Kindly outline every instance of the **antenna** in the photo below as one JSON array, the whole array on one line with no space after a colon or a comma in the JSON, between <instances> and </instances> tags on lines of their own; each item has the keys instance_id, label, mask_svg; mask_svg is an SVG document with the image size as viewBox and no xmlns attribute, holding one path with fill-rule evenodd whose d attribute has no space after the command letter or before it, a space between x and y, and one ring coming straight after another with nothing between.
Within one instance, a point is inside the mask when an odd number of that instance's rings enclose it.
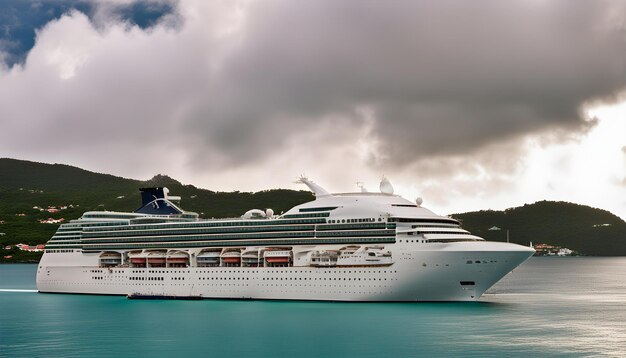
<instances>
[{"instance_id":1,"label":"antenna","mask_svg":"<svg viewBox=\"0 0 626 358\"><path fill-rule=\"evenodd\" d=\"M365 187L363 182L357 180L355 183L356 184L359 189L360 187L361 192L365 193L369 192L368 191Z\"/></svg>"}]
</instances>

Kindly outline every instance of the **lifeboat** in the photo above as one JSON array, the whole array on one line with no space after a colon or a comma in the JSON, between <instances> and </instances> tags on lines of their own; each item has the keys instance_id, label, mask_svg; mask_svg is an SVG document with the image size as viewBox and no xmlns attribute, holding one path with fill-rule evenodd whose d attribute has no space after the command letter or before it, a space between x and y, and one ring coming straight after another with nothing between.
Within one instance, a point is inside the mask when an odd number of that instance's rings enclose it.
<instances>
[{"instance_id":1,"label":"lifeboat","mask_svg":"<svg viewBox=\"0 0 626 358\"><path fill-rule=\"evenodd\" d=\"M140 251L135 251L137 252L133 252L129 253L129 261L132 267L146 267L147 258L147 254Z\"/></svg>"},{"instance_id":2,"label":"lifeboat","mask_svg":"<svg viewBox=\"0 0 626 358\"><path fill-rule=\"evenodd\" d=\"M264 259L268 267L269 266L289 266L292 262L292 251L289 249L267 249L263 254Z\"/></svg>"},{"instance_id":3,"label":"lifeboat","mask_svg":"<svg viewBox=\"0 0 626 358\"><path fill-rule=\"evenodd\" d=\"M391 251L385 250L383 246L367 246L363 247L351 246L340 249L340 254L337 261L337 266L389 266L393 263Z\"/></svg>"},{"instance_id":4,"label":"lifeboat","mask_svg":"<svg viewBox=\"0 0 626 358\"><path fill-rule=\"evenodd\" d=\"M262 261L262 256L259 248L247 248L241 255L241 260L242 266L251 267L258 267Z\"/></svg>"},{"instance_id":5,"label":"lifeboat","mask_svg":"<svg viewBox=\"0 0 626 358\"><path fill-rule=\"evenodd\" d=\"M165 267L166 265L166 255L164 251L162 252L151 252L147 254L146 261L149 267Z\"/></svg>"},{"instance_id":6,"label":"lifeboat","mask_svg":"<svg viewBox=\"0 0 626 358\"><path fill-rule=\"evenodd\" d=\"M373 246L375 247L365 247L365 260L368 265L387 266L393 264L392 255L390 251L385 251L383 247L379 247Z\"/></svg>"},{"instance_id":7,"label":"lifeboat","mask_svg":"<svg viewBox=\"0 0 626 358\"><path fill-rule=\"evenodd\" d=\"M197 255L197 260L198 266L202 267L215 266L219 266L220 254L221 249L220 251L206 251L202 252Z\"/></svg>"},{"instance_id":8,"label":"lifeboat","mask_svg":"<svg viewBox=\"0 0 626 358\"><path fill-rule=\"evenodd\" d=\"M175 252L171 252L166 255L166 261L167 267L185 267L189 265L189 257L187 253L178 251L173 251Z\"/></svg>"},{"instance_id":9,"label":"lifeboat","mask_svg":"<svg viewBox=\"0 0 626 358\"><path fill-rule=\"evenodd\" d=\"M311 256L311 261L310 265L316 267L332 267L337 265L338 255L339 257L339 251L331 250L319 250L313 252Z\"/></svg>"},{"instance_id":10,"label":"lifeboat","mask_svg":"<svg viewBox=\"0 0 626 358\"><path fill-rule=\"evenodd\" d=\"M237 250L226 251L220 255L222 266L227 266L231 267L236 266L240 266L241 262L241 253L238 248Z\"/></svg>"},{"instance_id":11,"label":"lifeboat","mask_svg":"<svg viewBox=\"0 0 626 358\"><path fill-rule=\"evenodd\" d=\"M355 245L352 245L341 248L337 260L337 266L356 266L365 264L364 259L364 255L363 251L360 246Z\"/></svg>"},{"instance_id":12,"label":"lifeboat","mask_svg":"<svg viewBox=\"0 0 626 358\"><path fill-rule=\"evenodd\" d=\"M121 254L116 252L106 252L100 255L100 266L107 267L112 267L120 265L122 261Z\"/></svg>"}]
</instances>

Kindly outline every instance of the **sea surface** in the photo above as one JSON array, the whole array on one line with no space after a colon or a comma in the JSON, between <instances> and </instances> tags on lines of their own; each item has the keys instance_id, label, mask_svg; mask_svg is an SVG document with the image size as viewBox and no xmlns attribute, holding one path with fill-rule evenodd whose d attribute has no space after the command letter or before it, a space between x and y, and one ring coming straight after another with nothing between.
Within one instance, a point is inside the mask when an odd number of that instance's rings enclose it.
<instances>
[{"instance_id":1,"label":"sea surface","mask_svg":"<svg viewBox=\"0 0 626 358\"><path fill-rule=\"evenodd\" d=\"M211 300L195 301L157 301L129 300L124 297L57 294L40 294L35 291L36 265L0 265L0 357L362 357L511 357L542 356L547 357L626 356L626 258L581 258L532 258L505 278L475 303L349 303Z\"/></svg>"}]
</instances>

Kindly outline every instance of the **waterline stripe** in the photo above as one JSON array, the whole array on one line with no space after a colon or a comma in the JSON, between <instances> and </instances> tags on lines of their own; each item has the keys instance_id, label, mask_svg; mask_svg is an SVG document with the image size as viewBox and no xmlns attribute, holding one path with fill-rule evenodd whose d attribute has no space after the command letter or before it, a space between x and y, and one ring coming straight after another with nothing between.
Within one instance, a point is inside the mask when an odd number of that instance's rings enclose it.
<instances>
[{"instance_id":1,"label":"waterline stripe","mask_svg":"<svg viewBox=\"0 0 626 358\"><path fill-rule=\"evenodd\" d=\"M0 289L0 292L38 292L38 290L26 289Z\"/></svg>"}]
</instances>

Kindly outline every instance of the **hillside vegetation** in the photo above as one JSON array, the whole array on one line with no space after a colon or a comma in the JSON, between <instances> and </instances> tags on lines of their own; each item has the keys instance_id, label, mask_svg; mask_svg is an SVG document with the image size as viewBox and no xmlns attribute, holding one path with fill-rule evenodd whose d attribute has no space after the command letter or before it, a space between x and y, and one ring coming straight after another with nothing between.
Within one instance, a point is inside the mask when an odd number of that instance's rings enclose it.
<instances>
[{"instance_id":1,"label":"hillside vegetation","mask_svg":"<svg viewBox=\"0 0 626 358\"><path fill-rule=\"evenodd\" d=\"M507 229L511 242L527 245L531 242L536 243L544 243L565 247L587 255L618 256L626 255L626 223L614 214L604 210L566 202L541 201L536 203L500 211L488 210L451 215L462 221L464 228L479 236L492 241L506 241ZM501 230L493 230L494 226Z\"/></svg>"},{"instance_id":2,"label":"hillside vegetation","mask_svg":"<svg viewBox=\"0 0 626 358\"><path fill-rule=\"evenodd\" d=\"M238 217L251 208L271 208L278 214L294 206L315 199L311 192L279 189L256 192L218 192L185 185L165 175L157 175L146 181L141 181L92 172L66 165L40 163L11 159L0 159L0 242L2 246L22 243L33 245L45 243L57 229L60 224L47 224L38 222L49 218L70 220L78 218L87 210L133 211L140 205L139 187L167 186L173 195L182 196L181 208L199 213L204 218ZM566 247L588 255L626 255L626 223L618 217L606 211L572 203L544 201L502 211L482 211L452 215L463 222L463 226L475 234L494 241L506 241L506 229L510 232L510 241L526 245L530 242L551 244ZM40 254L12 250L1 250L0 262L30 261L37 260ZM53 213L46 211L48 207L65 208ZM502 230L488 230L495 226ZM13 256L10 260L3 256Z\"/></svg>"},{"instance_id":3,"label":"hillside vegetation","mask_svg":"<svg viewBox=\"0 0 626 358\"><path fill-rule=\"evenodd\" d=\"M138 208L141 201L138 188L156 186L167 186L171 194L181 197L181 207L188 211L198 212L201 217L212 218L238 217L251 208L272 208L277 214L287 210L294 206L315 199L311 192L279 189L256 192L219 192L198 188L192 185L185 185L165 175L157 175L146 181L142 181L91 172L67 165L38 163L34 162L2 158L0 162L0 223L0 242L2 246L23 243L31 245L45 243L57 229L60 224L41 224L39 220L64 218L66 221L80 217L85 211L94 210L125 211L133 211ZM67 208L54 213L33 208L35 207L46 209L51 206ZM0 262L10 253L1 250ZM24 253L11 251L19 256L29 256Z\"/></svg>"}]
</instances>

